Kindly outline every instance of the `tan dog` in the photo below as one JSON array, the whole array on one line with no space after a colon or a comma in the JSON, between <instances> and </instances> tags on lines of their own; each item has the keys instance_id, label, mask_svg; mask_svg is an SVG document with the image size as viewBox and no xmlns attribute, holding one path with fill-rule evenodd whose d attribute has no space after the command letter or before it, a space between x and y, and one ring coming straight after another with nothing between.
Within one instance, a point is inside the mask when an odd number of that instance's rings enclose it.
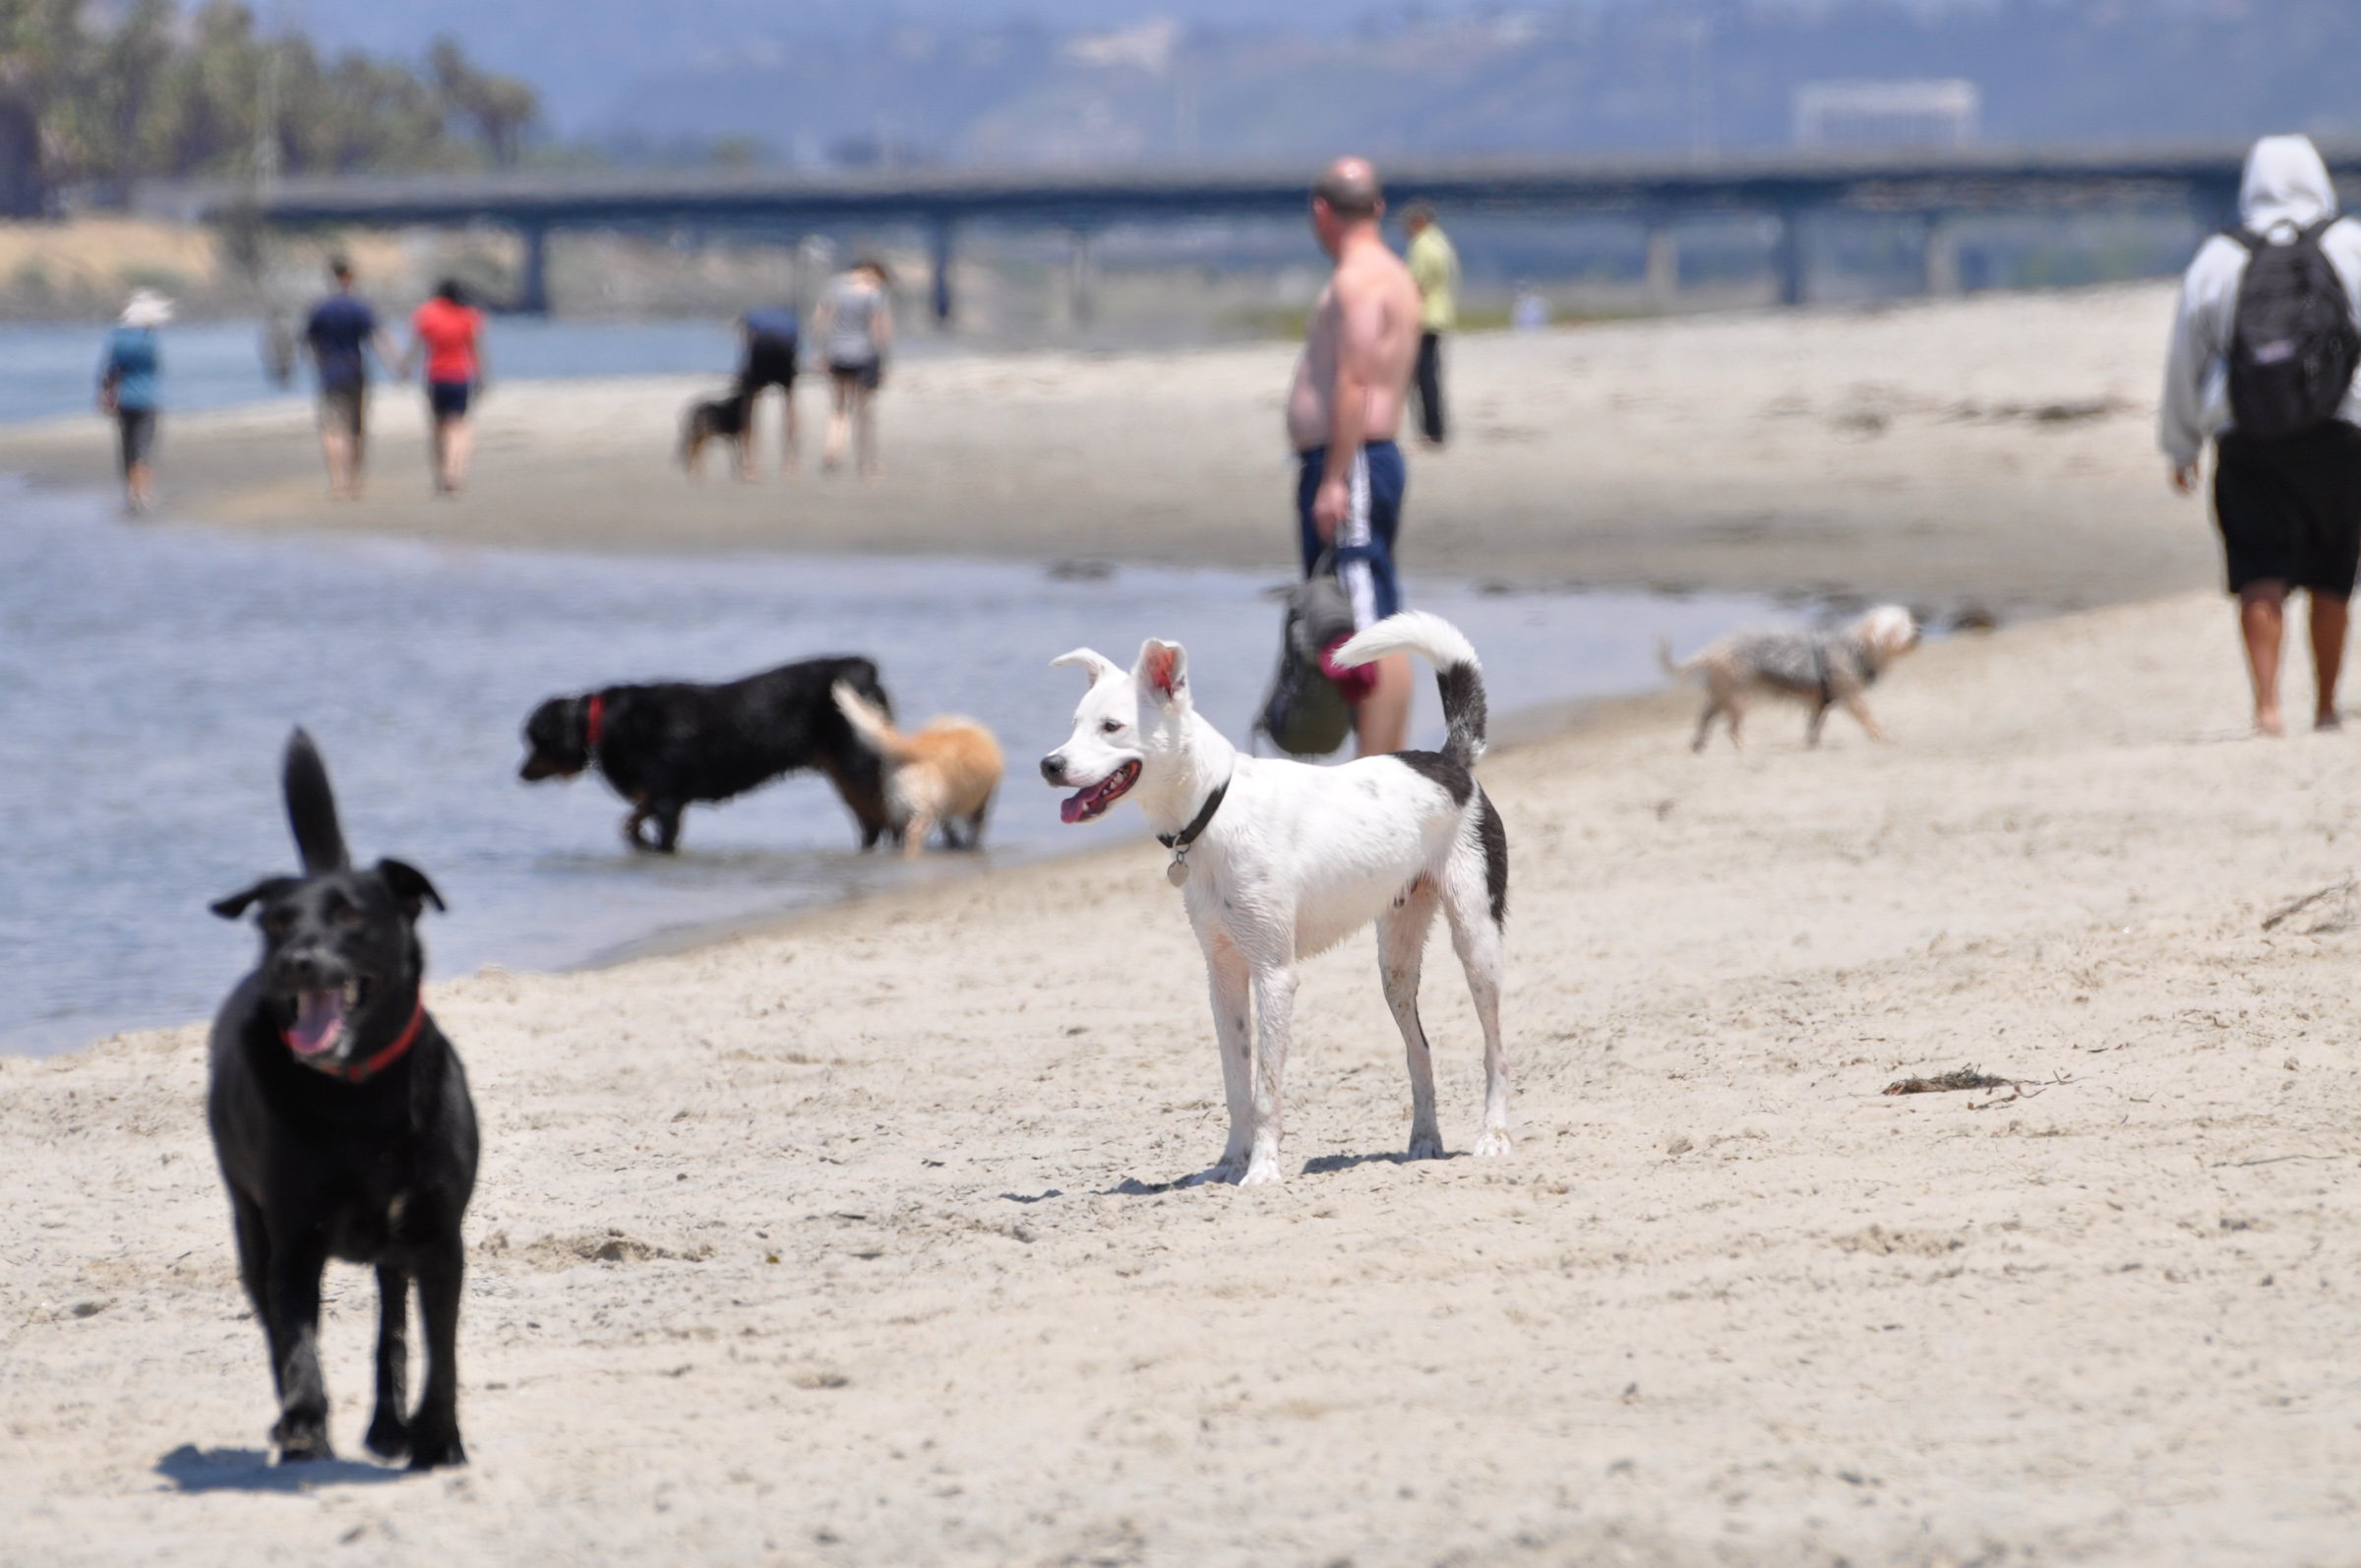
<instances>
[{"instance_id":1,"label":"tan dog","mask_svg":"<svg viewBox=\"0 0 2361 1568\"><path fill-rule=\"evenodd\" d=\"M1659 646L1665 672L1677 677L1701 672L1709 694L1693 740L1693 750L1704 750L1716 718L1725 716L1733 746L1740 744L1740 729L1749 695L1770 695L1799 701L1810 708L1807 743L1817 747L1827 712L1833 706L1845 706L1873 741L1886 739L1865 703L1865 693L1891 663L1917 646L1921 633L1911 613L1900 605L1874 607L1843 630L1827 633L1776 631L1738 632L1710 644L1687 660L1674 664L1668 643Z\"/></svg>"},{"instance_id":2,"label":"tan dog","mask_svg":"<svg viewBox=\"0 0 2361 1568\"><path fill-rule=\"evenodd\" d=\"M948 848L979 849L985 820L1003 771L1002 755L992 733L974 719L938 715L919 731L907 735L895 729L883 712L845 683L833 687L835 702L860 739L878 753L885 772L884 796L888 814L902 836L905 858L917 858L933 830L939 824Z\"/></svg>"}]
</instances>

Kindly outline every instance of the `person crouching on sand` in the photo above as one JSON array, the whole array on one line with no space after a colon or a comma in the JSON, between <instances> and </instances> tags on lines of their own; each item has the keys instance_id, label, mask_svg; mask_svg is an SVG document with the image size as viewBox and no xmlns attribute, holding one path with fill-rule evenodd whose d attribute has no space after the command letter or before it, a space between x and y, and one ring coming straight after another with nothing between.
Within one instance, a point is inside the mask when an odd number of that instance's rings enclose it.
<instances>
[{"instance_id":1,"label":"person crouching on sand","mask_svg":"<svg viewBox=\"0 0 2361 1568\"><path fill-rule=\"evenodd\" d=\"M2185 273L2170 344L2159 416L2159 441L2175 490L2195 494L2204 443L2215 441L2213 503L2252 681L2256 731L2275 737L2283 732L2278 684L2288 592L2306 590L2316 687L2315 729L2339 729L2335 699L2361 537L2361 409L2352 385L2361 344L2361 224L2339 217L2336 193L2315 146L2302 136L2275 136L2256 142L2246 160L2240 195L2240 230L2208 239Z\"/></svg>"},{"instance_id":2,"label":"person crouching on sand","mask_svg":"<svg viewBox=\"0 0 2361 1568\"><path fill-rule=\"evenodd\" d=\"M160 363L154 330L172 319L173 301L149 289L134 291L107 339L99 374L98 402L101 411L113 415L118 425L126 512L136 514L147 512L151 503L152 481L151 453L156 429Z\"/></svg>"},{"instance_id":3,"label":"person crouching on sand","mask_svg":"<svg viewBox=\"0 0 2361 1568\"><path fill-rule=\"evenodd\" d=\"M454 497L461 490L472 447L472 430L468 418L471 400L480 393L484 380L481 312L467 305L461 283L448 277L440 282L434 295L417 309L411 320L412 346L404 358L404 373L411 356L422 356L429 408L431 456L437 493Z\"/></svg>"}]
</instances>

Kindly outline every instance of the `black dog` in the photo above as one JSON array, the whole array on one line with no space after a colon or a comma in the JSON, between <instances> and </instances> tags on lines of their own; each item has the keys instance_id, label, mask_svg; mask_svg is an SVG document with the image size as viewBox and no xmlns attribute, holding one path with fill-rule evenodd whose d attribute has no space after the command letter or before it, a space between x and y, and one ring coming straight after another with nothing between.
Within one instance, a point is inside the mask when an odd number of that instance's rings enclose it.
<instances>
[{"instance_id":1,"label":"black dog","mask_svg":"<svg viewBox=\"0 0 2361 1568\"><path fill-rule=\"evenodd\" d=\"M574 777L594 763L633 809L622 829L634 847L674 852L682 811L691 803L723 801L793 770L814 768L825 774L858 820L865 850L891 831L878 755L854 733L830 694L840 680L891 714L873 661L856 656L808 659L724 685L675 683L611 687L586 694L547 699L535 709L522 730L528 754L518 772L525 782ZM640 828L653 817L657 839L649 844Z\"/></svg>"},{"instance_id":2,"label":"black dog","mask_svg":"<svg viewBox=\"0 0 2361 1568\"><path fill-rule=\"evenodd\" d=\"M715 440L730 441L741 477L750 473L749 421L752 400L742 390L725 397L693 401L683 416L679 457L685 469L698 482L703 479L703 454L706 447Z\"/></svg>"},{"instance_id":3,"label":"black dog","mask_svg":"<svg viewBox=\"0 0 2361 1568\"><path fill-rule=\"evenodd\" d=\"M281 1413L272 1432L282 1463L331 1457L327 1396L318 1351L322 1276L329 1256L376 1266L380 1297L375 1414L365 1439L372 1452L423 1469L465 1463L456 1416L455 1345L464 1258L460 1225L476 1176L479 1129L458 1055L422 1006L423 956L413 927L425 904L444 905L424 874L394 859L362 872L350 868L325 767L305 733L297 729L285 750L283 793L306 874L269 878L211 907L230 920L259 902L264 957L225 1001L212 1031L209 1123L232 1204L242 1283L267 1331ZM427 1343L425 1392L414 1415L405 1418L407 1287L416 1277Z\"/></svg>"}]
</instances>

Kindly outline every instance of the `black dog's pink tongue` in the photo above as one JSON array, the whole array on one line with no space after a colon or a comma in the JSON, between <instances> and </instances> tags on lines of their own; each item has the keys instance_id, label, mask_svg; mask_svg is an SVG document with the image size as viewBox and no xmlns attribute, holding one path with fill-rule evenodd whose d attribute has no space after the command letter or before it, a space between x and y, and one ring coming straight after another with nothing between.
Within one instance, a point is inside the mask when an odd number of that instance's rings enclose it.
<instances>
[{"instance_id":1,"label":"black dog's pink tongue","mask_svg":"<svg viewBox=\"0 0 2361 1568\"><path fill-rule=\"evenodd\" d=\"M345 1021L342 992L336 991L307 991L299 994L297 1018L285 1037L287 1045L301 1056L314 1056L333 1049L340 1039Z\"/></svg>"}]
</instances>

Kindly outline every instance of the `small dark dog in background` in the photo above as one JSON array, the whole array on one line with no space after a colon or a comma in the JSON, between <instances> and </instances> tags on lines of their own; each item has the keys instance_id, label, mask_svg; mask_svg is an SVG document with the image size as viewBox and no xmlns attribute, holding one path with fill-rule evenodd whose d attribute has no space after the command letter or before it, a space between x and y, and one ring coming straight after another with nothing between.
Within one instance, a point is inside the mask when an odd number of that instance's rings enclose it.
<instances>
[{"instance_id":1,"label":"small dark dog in background","mask_svg":"<svg viewBox=\"0 0 2361 1568\"><path fill-rule=\"evenodd\" d=\"M720 439L731 444L736 472L743 478L751 474L752 457L750 420L751 399L741 391L722 397L693 401L683 416L679 454L680 462L692 478L701 482L704 476L704 452L707 446Z\"/></svg>"},{"instance_id":2,"label":"small dark dog in background","mask_svg":"<svg viewBox=\"0 0 2361 1568\"><path fill-rule=\"evenodd\" d=\"M423 957L414 925L426 905L444 906L425 874L395 859L359 871L350 865L325 767L307 735L297 729L284 752L283 790L304 874L267 878L211 906L225 919L259 904L263 961L230 994L212 1030L208 1119L231 1199L241 1280L267 1334L281 1413L272 1432L282 1463L331 1458L328 1398L318 1351L323 1274L329 1257L375 1266L380 1297L375 1415L364 1438L369 1450L419 1470L465 1463L456 1415L456 1338L464 1261L460 1225L476 1176L480 1140L462 1063L422 1003ZM416 1279L426 1339L426 1386L415 1413L405 1416L408 1288Z\"/></svg>"},{"instance_id":3,"label":"small dark dog in background","mask_svg":"<svg viewBox=\"0 0 2361 1568\"><path fill-rule=\"evenodd\" d=\"M808 769L825 773L859 823L864 850L893 830L878 754L858 737L833 699L832 689L840 681L890 717L891 707L873 661L857 656L807 659L724 685L674 683L608 687L592 693L550 698L535 708L522 729L528 754L518 772L525 782L574 777L594 765L633 808L622 828L634 847L670 853L676 850L682 813L689 804L724 801L792 771ZM652 818L656 830L652 843L641 830Z\"/></svg>"}]
</instances>

